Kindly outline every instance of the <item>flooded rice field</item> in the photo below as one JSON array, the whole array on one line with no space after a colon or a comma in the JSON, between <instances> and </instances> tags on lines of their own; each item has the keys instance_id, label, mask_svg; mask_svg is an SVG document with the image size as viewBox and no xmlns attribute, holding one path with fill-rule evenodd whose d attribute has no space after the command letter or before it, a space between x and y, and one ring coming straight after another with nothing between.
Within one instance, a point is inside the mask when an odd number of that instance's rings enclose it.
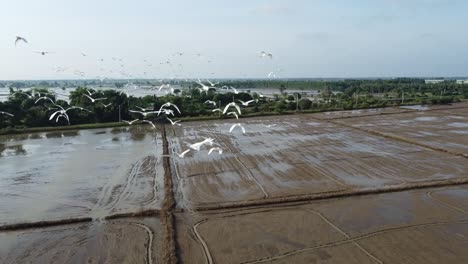
<instances>
[{"instance_id":1,"label":"flooded rice field","mask_svg":"<svg viewBox=\"0 0 468 264\"><path fill-rule=\"evenodd\" d=\"M180 127L175 127L169 133L173 153L179 153L188 148L190 144L201 141L205 138L213 138L216 145L222 147L225 151L222 156L215 153L208 155L209 147L197 152L189 152L187 159L173 159L173 168L178 184L180 206L190 209L223 204L276 198L402 185L421 182L463 178L468 176L468 163L465 157L460 156L406 141L389 138L356 129L362 127L379 131L390 130L400 134L405 133L405 128L418 134L417 140L431 139L450 149L463 150L468 148L468 137L460 136L456 137L450 136L451 131L458 131L458 135L466 130L464 120L438 114L437 111L417 111L399 114L400 108L393 113L391 109L378 111L393 114L365 116L375 110L361 110L364 117L344 118L331 121L320 119L328 114L307 115L239 120L244 123L245 134L239 129L229 133L229 128L239 121L234 119L220 121L187 123ZM456 110L452 110L452 115L456 117Z\"/></svg>"},{"instance_id":2,"label":"flooded rice field","mask_svg":"<svg viewBox=\"0 0 468 264\"><path fill-rule=\"evenodd\" d=\"M448 106L377 109L255 118L227 119L203 122L186 122L179 126L162 125L155 130L145 126L9 135L0 137L0 263L177 263L236 263L468 263L466 248L468 244L468 139L468 103ZM190 151L182 159L178 154L207 138L213 138L213 145ZM242 123L245 133L238 127L229 132L232 124ZM209 152L211 147L221 147L224 153Z\"/></svg>"},{"instance_id":3,"label":"flooded rice field","mask_svg":"<svg viewBox=\"0 0 468 264\"><path fill-rule=\"evenodd\" d=\"M160 164L161 144L155 132L143 127L121 128L38 133L1 137L0 152L0 225L36 221L81 217L102 218L111 214L137 211L147 208L159 207L163 193L159 191L162 187L162 168Z\"/></svg>"},{"instance_id":4,"label":"flooded rice field","mask_svg":"<svg viewBox=\"0 0 468 264\"><path fill-rule=\"evenodd\" d=\"M454 208L468 205L466 197L468 185L453 188L410 191L340 199L335 199L280 206L267 206L259 208L246 208L242 210L222 211L199 215L178 215L179 231L192 234L187 237L178 236L182 253L181 258L183 263L362 263L465 263L468 259L466 248L468 241L468 210L461 211ZM441 201L438 196L446 193L451 197Z\"/></svg>"}]
</instances>

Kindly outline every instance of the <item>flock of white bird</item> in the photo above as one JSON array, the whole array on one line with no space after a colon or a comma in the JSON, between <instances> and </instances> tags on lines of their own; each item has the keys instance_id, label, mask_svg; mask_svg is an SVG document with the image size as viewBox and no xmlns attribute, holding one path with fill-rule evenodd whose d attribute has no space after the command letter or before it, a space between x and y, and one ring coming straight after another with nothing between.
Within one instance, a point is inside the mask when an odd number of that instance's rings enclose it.
<instances>
[{"instance_id":1,"label":"flock of white bird","mask_svg":"<svg viewBox=\"0 0 468 264\"><path fill-rule=\"evenodd\" d=\"M168 116L175 116L174 110L181 114L179 107L173 103L167 102L161 106L159 110L147 109L140 107L135 107L140 110L128 110L132 113L141 115L142 119L135 119L131 121L123 120L121 121L130 125L137 124L137 122L149 124L152 128L156 129L155 124L147 118L153 115L159 116L164 113L166 119L174 126L181 126L180 120L173 120ZM90 110L81 107L71 106L66 109L57 103L46 93L36 93L33 88L32 95L19 90L11 95L20 94L26 95L30 99L39 97L34 104L44 100L51 104L46 105L52 112L49 117L49 120L55 120L56 124L62 117L70 126L70 118L67 113L68 111L77 110L91 112ZM252 100L246 101L238 100L239 104L235 102L234 97L232 102L223 107L214 101L208 100L204 103L214 106L213 113L218 112L223 115L234 116L237 120L242 114L241 106L246 107L253 103L257 103L259 100ZM219 146L215 146L214 138L205 138L203 141L189 145L189 148L181 153L176 153L180 158L184 158L187 153L193 150L200 151L203 145L208 145L211 147L208 152L208 156L213 152L218 152L221 156L223 149ZM199 90L206 93L212 89L216 89L232 90L234 94L239 94L238 90L231 86L227 86L217 87L219 82L214 83L206 79L207 85L199 79L194 82L200 85ZM106 108L112 105L103 103L108 98L95 96L102 91L97 91L93 92L86 89L87 94L82 95L93 103L100 103ZM235 123L229 128L229 133L233 133L236 128L239 128L244 135L246 132L245 127L240 123ZM174 93L174 89L168 84L163 84L158 87L150 88L160 90L165 89L167 93ZM24 37L17 36L15 42L15 47L20 43L29 44ZM273 55L264 51L260 51L260 58L268 58L272 59ZM33 51L37 53L44 55L55 52L43 51ZM0 115L4 115L12 117L14 115L0 110ZM134 90L139 88L135 85L130 83L125 86L133 86ZM179 52L174 55L182 56L184 53ZM128 95L127 89L120 91ZM274 124L265 126L268 127L274 126ZM85 52L80 55L86 56ZM170 63L169 60L163 63ZM259 97L264 97L261 93ZM201 57L201 54L196 55Z\"/></svg>"}]
</instances>

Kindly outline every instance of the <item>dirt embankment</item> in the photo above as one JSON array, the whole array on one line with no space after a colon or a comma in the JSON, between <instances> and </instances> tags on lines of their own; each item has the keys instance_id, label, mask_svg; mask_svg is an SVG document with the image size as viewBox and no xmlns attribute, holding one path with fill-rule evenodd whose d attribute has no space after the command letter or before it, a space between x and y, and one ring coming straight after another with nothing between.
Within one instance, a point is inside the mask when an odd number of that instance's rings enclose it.
<instances>
[{"instance_id":1,"label":"dirt embankment","mask_svg":"<svg viewBox=\"0 0 468 264\"><path fill-rule=\"evenodd\" d=\"M165 126L161 124L161 133L163 145L163 149L164 185L165 196L160 213L161 225L163 234L162 241L161 257L160 258L162 263L173 264L178 263L177 258L176 252L175 231L175 223L173 211L175 205L175 201L173 191L173 185L171 171L169 151L168 141L166 137L166 133Z\"/></svg>"},{"instance_id":2,"label":"dirt embankment","mask_svg":"<svg viewBox=\"0 0 468 264\"><path fill-rule=\"evenodd\" d=\"M464 179L459 179L436 181L412 183L400 185L388 186L377 188L369 188L354 190L350 190L306 195L282 197L269 199L255 200L241 202L227 203L198 206L193 209L196 211L202 211L223 210L257 206L272 205L284 203L299 202L306 201L323 200L337 198L342 198L355 196L359 196L404 191L409 190L424 189L438 187L444 187L468 184L468 178L462 178Z\"/></svg>"},{"instance_id":3,"label":"dirt embankment","mask_svg":"<svg viewBox=\"0 0 468 264\"><path fill-rule=\"evenodd\" d=\"M91 222L94 220L91 218L72 218L70 219L65 219L57 220L45 221L26 223L21 223L11 224L0 226L0 231L11 231L24 229L37 228L48 227L62 225L66 225L80 223Z\"/></svg>"}]
</instances>

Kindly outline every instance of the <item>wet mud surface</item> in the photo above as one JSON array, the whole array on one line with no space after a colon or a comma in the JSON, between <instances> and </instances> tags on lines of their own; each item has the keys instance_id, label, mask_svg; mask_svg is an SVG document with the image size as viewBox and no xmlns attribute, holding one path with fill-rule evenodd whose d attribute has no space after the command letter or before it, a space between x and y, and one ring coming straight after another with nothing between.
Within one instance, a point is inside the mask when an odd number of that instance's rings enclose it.
<instances>
[{"instance_id":1,"label":"wet mud surface","mask_svg":"<svg viewBox=\"0 0 468 264\"><path fill-rule=\"evenodd\" d=\"M5 146L0 158L0 225L7 224L82 217L103 218L112 214L138 211L158 207L163 198L163 171L160 158L161 154L160 141L156 133L143 127L132 127L128 128L87 130L18 135L14 136L2 136L1 141Z\"/></svg>"},{"instance_id":2,"label":"wet mud surface","mask_svg":"<svg viewBox=\"0 0 468 264\"><path fill-rule=\"evenodd\" d=\"M185 239L179 236L182 263L463 263L468 260L468 255L465 249L468 242L468 214L453 209L431 197L427 192L444 193L445 189L422 190L373 195L372 197L356 197L273 207L250 208L228 211L222 211L206 214L178 215L178 229L191 234ZM461 198L454 198L449 203L454 205L465 201ZM449 189L467 191L467 185Z\"/></svg>"},{"instance_id":3,"label":"wet mud surface","mask_svg":"<svg viewBox=\"0 0 468 264\"><path fill-rule=\"evenodd\" d=\"M185 158L174 158L172 164L178 188L179 207L192 209L201 206L285 197L400 185L430 181L438 181L468 177L468 160L456 152L468 147L468 137L453 137L444 130L444 126L457 125L449 130L465 131L461 117L455 123L456 112L466 110L458 105L455 109L438 108L427 111L397 108L384 109L378 111L392 114L369 116L377 110L362 110L352 118L333 119L333 122L317 119L317 114L308 115L239 120L244 124L247 133L243 134L240 130L228 133L230 126L239 121L231 120L185 123L183 127L173 127L171 141L172 153L180 153L189 148L189 145L209 137L214 139L215 145L224 149L223 155L214 154L208 155L209 145L197 152L189 152ZM405 124L406 119L413 120L405 126L421 135L416 140L422 140L438 134L437 142L443 142L443 146L449 146L455 153L428 148L420 144L412 144L410 140L406 141L390 138L354 128L362 128L379 131L389 129L404 136L404 128L396 124ZM451 116L443 117L437 111L451 111ZM439 147L434 140L426 143ZM327 115L338 115L337 111Z\"/></svg>"},{"instance_id":4,"label":"wet mud surface","mask_svg":"<svg viewBox=\"0 0 468 264\"><path fill-rule=\"evenodd\" d=\"M390 108L288 116L184 123L180 126L166 126L165 132L138 126L121 128L26 134L0 137L0 222L2 226L43 221L50 223L62 219L88 219L83 222L66 223L40 227L22 227L0 232L0 263L170 263L229 263L466 263L468 239L468 160L465 156L468 104L459 104L451 106ZM225 150L222 156L215 152L208 155L209 147L205 146L199 151L191 151L182 159L177 155L194 143L203 141L204 137L214 138L215 145ZM228 133L230 126L239 122L245 125L245 135L239 130ZM322 199L293 199L314 196L329 197Z\"/></svg>"}]
</instances>

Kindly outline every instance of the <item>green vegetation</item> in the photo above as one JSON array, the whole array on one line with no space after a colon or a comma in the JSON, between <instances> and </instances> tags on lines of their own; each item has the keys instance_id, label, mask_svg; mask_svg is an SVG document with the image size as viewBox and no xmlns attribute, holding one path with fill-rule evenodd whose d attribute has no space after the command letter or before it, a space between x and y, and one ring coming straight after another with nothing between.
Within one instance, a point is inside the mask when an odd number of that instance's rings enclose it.
<instances>
[{"instance_id":1,"label":"green vegetation","mask_svg":"<svg viewBox=\"0 0 468 264\"><path fill-rule=\"evenodd\" d=\"M293 81L275 80L246 80L224 81L219 86L226 85L238 88L259 88L263 87L274 88L281 92L269 97L262 97L258 94L242 92L235 94L225 90L216 91L212 89L206 93L197 89L190 83L179 83L183 88L176 93L158 97L154 95L150 96L138 97L129 96L117 90L106 90L96 93L93 97L105 97L106 100L93 102L84 95L95 90L84 87L79 87L69 94L69 102L57 99L56 103L66 109L69 105L82 107L90 111L71 110L67 112L72 125L95 124L112 123L107 126L112 126L120 120L131 120L142 117L138 114L129 112L129 110L138 110L137 106L157 110L167 101L178 105L182 113L175 118L184 120L206 120L228 117L212 112L213 106L203 103L207 100L215 101L219 105L224 106L234 100L246 101L254 99L257 102L243 108L242 116L253 116L302 112L313 112L370 108L415 104L446 104L468 98L468 85L463 85L450 81L434 84L426 84L420 79L396 79L392 80L365 80L319 81L297 80ZM38 98L49 92L48 88L43 88L48 83L41 83L40 87L23 90L26 94L16 93L14 89L10 87L10 95L7 101L0 103L0 111L11 113L14 117L0 115L0 128L4 131L18 131L26 128L68 126L66 119L54 120L49 120L50 115L57 110L49 100L41 100L35 103ZM149 115L148 120L165 122L165 116ZM309 89L317 90L317 95L311 96L306 94ZM48 97L55 101L55 96L49 93ZM288 94L290 89L295 89L296 93ZM98 128L103 125L93 125Z\"/></svg>"}]
</instances>

